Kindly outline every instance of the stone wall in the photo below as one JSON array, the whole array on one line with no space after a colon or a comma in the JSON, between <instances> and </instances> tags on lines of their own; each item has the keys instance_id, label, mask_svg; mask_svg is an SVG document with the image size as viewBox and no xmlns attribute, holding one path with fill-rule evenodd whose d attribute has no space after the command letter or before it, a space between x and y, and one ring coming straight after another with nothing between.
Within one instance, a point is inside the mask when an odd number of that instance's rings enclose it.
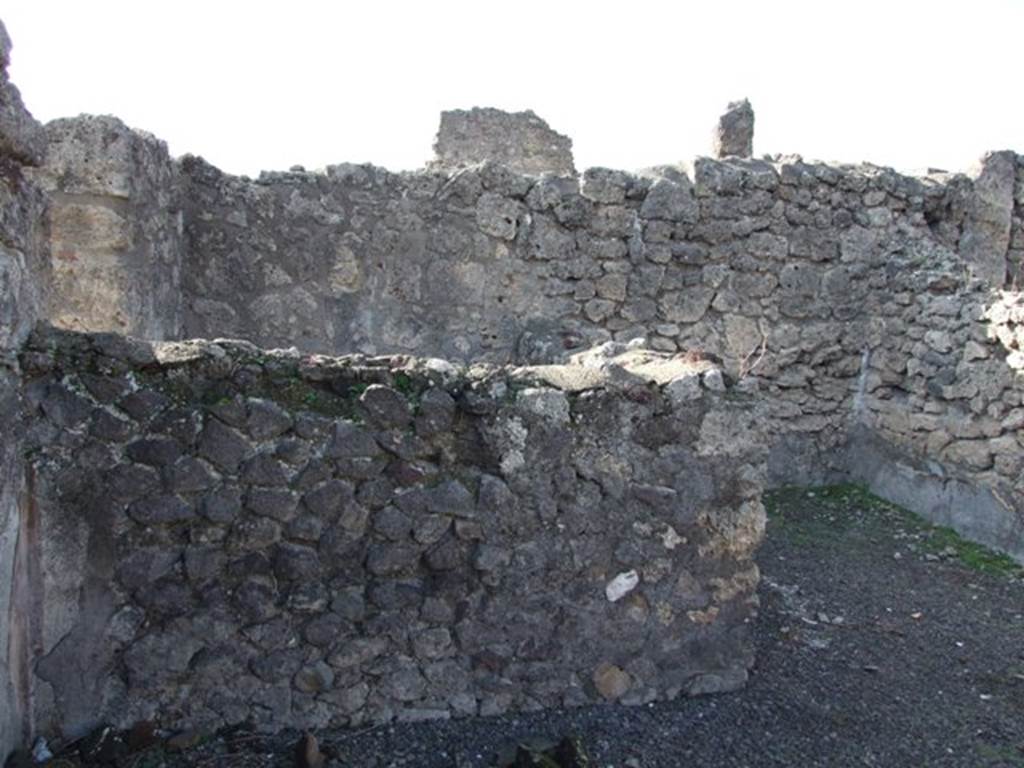
<instances>
[{"instance_id":1,"label":"stone wall","mask_svg":"<svg viewBox=\"0 0 1024 768\"><path fill-rule=\"evenodd\" d=\"M767 483L862 479L874 491L1024 561L1024 159L1011 151L989 152L969 174L902 175L886 168L806 162L796 156L752 159L754 111L739 101L718 125L716 158L632 173L601 168L575 173L570 142L532 114L480 109L444 113L434 159L422 172L396 173L361 164L235 178L192 156L173 161L163 143L112 118L81 116L38 126L5 75L10 42L0 25L0 421L6 438L0 449L0 753L40 725L76 732L102 713L142 716L146 698L171 721L231 722L247 717L298 725L451 715L582 701L602 690L630 700L735 685L749 660L740 627L756 577L748 552L760 535L751 447L768 448ZM585 649L567 642L547 666L538 655L549 634L496 638L494 621L512 585L527 629L547 610L598 639ZM583 355L590 365L519 370L493 365L559 363L597 344L639 338L652 350L611 365L599 355ZM654 642L682 630L682 652L642 648L633 667L599 641L598 624L626 648L648 626ZM25 355L33 377L25 410L18 349L38 318L95 336L41 332ZM597 585L636 569L640 585L615 603L601 602ZM559 607L526 599L547 578L574 597ZM374 411L397 404L446 413L439 428L416 418ZM149 346L123 334L159 339L234 337L250 341ZM664 358L688 350L693 374L666 378ZM324 634L336 631L369 655L346 661ZM458 495L463 508L437 511L429 501L440 487ZM351 577L363 600L334 602L338 579ZM182 697L185 678L221 696ZM418 356L334 360L314 353ZM308 594L298 586L312 562L320 569ZM32 425L30 466L23 461L25 424ZM497 504L513 510L506 524L488 516ZM450 570L431 565L435 551L455 562ZM346 455L341 434L369 453ZM658 527L679 514L691 529ZM670 591L686 610L664 613ZM439 541L420 531L437 524Z\"/></svg>"},{"instance_id":2,"label":"stone wall","mask_svg":"<svg viewBox=\"0 0 1024 768\"><path fill-rule=\"evenodd\" d=\"M749 374L767 389L765 408L781 436L815 434L828 448L841 442L867 336L874 253L857 252L861 240L914 215L928 242L935 239L923 220L925 189L931 205L941 206L945 188L878 169L837 169L794 162L698 160L693 183L680 169L666 168L643 175L591 168L581 180L523 176L491 163L448 173L395 174L367 166L335 166L322 173L265 174L258 182L226 176L200 161L187 159L186 336L244 336L265 344L344 352L407 352L461 359L548 361L597 342L644 337L660 351L700 348L723 359L727 370L738 377ZM870 192L874 219L868 220L861 197ZM911 190L918 190L917 211L907 211ZM881 187L884 183L897 189L891 197Z\"/></svg>"},{"instance_id":3,"label":"stone wall","mask_svg":"<svg viewBox=\"0 0 1024 768\"><path fill-rule=\"evenodd\" d=\"M524 176L487 162L452 174L393 174L372 167L337 166L323 173L267 174L257 182L225 176L196 160L185 162L190 204L187 282L189 335L232 334L311 349L426 352L464 359L552 360L600 340L644 337L658 350L697 348L721 358L728 373L761 392L761 421L775 440L773 482L809 482L854 475L936 520L1021 558L1024 538L1024 496L1018 478L1020 425L1008 414L1020 404L1021 380L999 306L1019 294L999 292L1012 278L1021 193L1018 156L1005 152L988 155L974 177L937 172L918 179L873 166L831 166L799 160L697 159L689 175L674 167L638 174L590 168L580 180ZM883 479L875 437L900 450L903 478ZM864 451L848 450L847 436L869 435ZM943 424L957 429L943 444ZM917 477L919 463L932 480Z\"/></svg>"},{"instance_id":4,"label":"stone wall","mask_svg":"<svg viewBox=\"0 0 1024 768\"><path fill-rule=\"evenodd\" d=\"M824 166L788 161L698 159L691 177L680 168L662 168L640 175L597 168L577 180L523 175L490 163L448 172L391 173L371 166L332 166L322 173L267 173L256 181L224 175L198 159L186 158L186 337L237 333L265 344L295 344L309 351L430 353L461 359L551 359L590 342L644 336L666 352L698 344L727 360L731 369L756 362L763 338L783 324L832 344L846 334L863 337L864 297L881 304L889 286L872 284L868 273L883 254L884 241L899 237L905 246L923 252L940 248L958 264L952 245L936 234L951 208L961 204L963 178L909 178L881 168ZM767 339L766 355L779 354L789 338Z\"/></svg>"},{"instance_id":5,"label":"stone wall","mask_svg":"<svg viewBox=\"0 0 1024 768\"><path fill-rule=\"evenodd\" d=\"M0 758L30 734L32 725L29 715L31 637L31 560L26 556L34 534L34 521L27 498L22 458L21 373L16 353L39 317L45 315L49 277L49 260L43 223L46 213L46 198L28 177L29 167L42 161L45 145L42 129L22 105L20 95L7 76L11 43L0 21L0 436L0 628Z\"/></svg>"},{"instance_id":6,"label":"stone wall","mask_svg":"<svg viewBox=\"0 0 1024 768\"><path fill-rule=\"evenodd\" d=\"M922 269L900 273L904 289L881 313L865 379L862 423L874 434L859 433L850 446L850 470L893 499L941 524L952 525L971 538L991 545L1024 561L1024 327L1024 296L1018 292L993 292L962 274Z\"/></svg>"},{"instance_id":7,"label":"stone wall","mask_svg":"<svg viewBox=\"0 0 1024 768\"><path fill-rule=\"evenodd\" d=\"M262 350L243 342L144 343L118 336L52 332L35 335L22 355L34 424L30 447L42 524L43 642L36 667L40 726L73 735L104 719L123 724L149 717L166 726L211 726L248 720L270 729L464 716L613 699L630 705L742 685L753 657L748 632L759 574L751 556L763 533L763 448L752 439L753 397L726 388L720 370L700 359L606 346L569 365L519 368L456 365L412 358L334 358Z\"/></svg>"},{"instance_id":8,"label":"stone wall","mask_svg":"<svg viewBox=\"0 0 1024 768\"><path fill-rule=\"evenodd\" d=\"M522 176L490 163L453 174L427 173L397 175L371 167L338 166L323 173L268 174L256 182L225 176L199 161L186 160L189 244L186 273L186 336L238 335L268 344L316 350L429 353L459 359L547 361L596 342L641 336L663 351L697 347L722 358L732 375L751 374L768 389L765 407L782 437L816 435L827 448L839 443L847 423L870 320L869 299L876 291L871 267L883 255L868 241L911 217L926 246L936 238L923 220L925 204L941 209L947 193L942 183L907 179L881 169L835 169L798 162L698 160L693 181L679 169L666 168L644 175L591 168L581 181ZM870 221L862 198L869 194ZM906 210L915 193L917 210Z\"/></svg>"},{"instance_id":9,"label":"stone wall","mask_svg":"<svg viewBox=\"0 0 1024 768\"><path fill-rule=\"evenodd\" d=\"M1024 166L1014 152L991 152L970 175L935 172L923 177L904 176L886 168L808 163L798 157L697 159L690 168L662 167L635 174L595 167L580 176L531 175L491 162L475 163L489 124L462 131L461 124L490 111L450 113L437 143L447 148L429 170L397 174L371 166L338 165L319 172L266 173L256 180L224 174L198 158L185 157L172 173L183 211L181 296L183 337L242 337L263 345L333 353L411 353L464 361L537 362L556 360L595 343L643 337L657 350L699 349L719 359L728 374L759 392L760 421L776 446L770 471L772 483L813 482L859 476L888 498L897 498L933 518L1018 556L1023 497L1010 468L1016 458L1014 421L995 435L1002 471L979 468L968 444L939 447L942 430L929 443L920 425L959 420L965 402L941 387L967 387L985 366L1006 386L988 399L1014 409L1021 377L1003 362L1013 349L994 346L988 361L958 368L949 357L969 335L984 346L999 333L985 316L1019 272ZM900 470L884 481L878 446L898 449ZM965 324L948 338L955 348L940 352L927 343L947 332L952 312ZM942 375L926 389L938 354ZM974 415L989 408L989 402L967 408L976 430ZM912 418L914 428L893 430L895 422Z\"/></svg>"}]
</instances>

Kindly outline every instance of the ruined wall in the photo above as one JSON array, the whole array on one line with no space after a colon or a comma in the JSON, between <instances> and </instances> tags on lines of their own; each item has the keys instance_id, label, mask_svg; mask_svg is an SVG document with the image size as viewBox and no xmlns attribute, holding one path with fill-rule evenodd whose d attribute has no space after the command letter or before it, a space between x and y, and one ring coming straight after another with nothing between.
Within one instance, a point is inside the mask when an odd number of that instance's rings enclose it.
<instances>
[{"instance_id":1,"label":"ruined wall","mask_svg":"<svg viewBox=\"0 0 1024 768\"><path fill-rule=\"evenodd\" d=\"M912 243L895 232L876 245L883 255L885 293L872 311L874 322L866 344L866 367L855 409L857 416L844 463L853 476L867 481L878 493L1024 561L1024 431L1024 383L1020 326L1024 313L1014 274L1019 257L1013 243L1019 236L1022 158L1008 152L986 154L973 179L951 178L942 208L926 217L935 240Z\"/></svg>"},{"instance_id":2,"label":"ruined wall","mask_svg":"<svg viewBox=\"0 0 1024 768\"><path fill-rule=\"evenodd\" d=\"M33 336L23 356L30 407L38 418L31 434L45 575L43 645L37 665L41 725L73 734L100 720L156 719L163 725L209 726L246 720L274 729L500 713L512 709L576 705L603 699L633 703L736 688L744 682L753 657L748 632L759 574L751 556L763 533L763 449L754 442L752 398L727 389L717 367L656 353L605 348L572 365L509 369L403 358L333 358L266 352L239 342L143 343L117 336L55 332Z\"/></svg>"},{"instance_id":3,"label":"ruined wall","mask_svg":"<svg viewBox=\"0 0 1024 768\"><path fill-rule=\"evenodd\" d=\"M993 292L965 275L924 269L900 273L906 290L882 311L865 381L863 422L874 434L857 433L850 446L849 469L893 499L941 524L954 526L966 536L987 543L1024 561L1024 357L1024 296L1018 292Z\"/></svg>"},{"instance_id":4,"label":"ruined wall","mask_svg":"<svg viewBox=\"0 0 1024 768\"><path fill-rule=\"evenodd\" d=\"M852 400L874 310L889 299L888 281L876 271L892 254L884 245L895 236L913 252L944 247L925 216L942 216L954 192L941 180L913 179L871 167L840 168L789 161L699 159L691 179L679 169L665 168L642 175L599 169L588 170L581 180L523 176L491 163L448 173L393 174L367 166L337 166L324 173L267 174L257 181L229 177L196 160L186 160L188 250L185 283L187 336L238 335L268 344L319 350L437 354L455 359L550 360L598 341L643 336L660 351L699 348L722 358L728 371L763 390L764 417L792 450L777 455L780 480L826 476L821 450L839 445L852 413ZM816 445L801 458L808 434Z\"/></svg>"},{"instance_id":5,"label":"ruined wall","mask_svg":"<svg viewBox=\"0 0 1024 768\"><path fill-rule=\"evenodd\" d=\"M488 163L449 173L392 174L369 166L334 166L325 173L266 174L257 182L225 176L197 160L184 163L189 192L186 331L191 335L239 334L273 344L345 351L412 351L464 359L549 360L604 339L643 336L658 350L698 348L722 358L726 371L760 393L760 421L775 443L773 482L814 482L852 475L935 520L1019 557L1024 556L1024 496L1018 478L1020 424L1008 414L1021 403L1021 377L1008 358L1015 350L996 307L1012 282L1020 218L1020 160L1011 152L990 153L972 177L938 172L918 179L883 168L805 163L800 158L696 160L691 176L674 167L637 174L590 168L580 180L525 176Z\"/></svg>"},{"instance_id":6,"label":"ruined wall","mask_svg":"<svg viewBox=\"0 0 1024 768\"><path fill-rule=\"evenodd\" d=\"M40 163L46 148L42 130L23 107L19 93L7 76L11 43L0 21L0 758L27 736L31 725L27 711L30 694L31 615L28 599L30 564L25 554L33 536L33 520L26 496L25 475L22 459L21 372L17 357L18 350L38 318L45 314L49 269L44 227L46 199L28 177L28 167Z\"/></svg>"},{"instance_id":7,"label":"ruined wall","mask_svg":"<svg viewBox=\"0 0 1024 768\"><path fill-rule=\"evenodd\" d=\"M435 157L431 165L436 168L454 170L486 162L495 162L517 173L538 175L546 173L573 178L576 174L572 151L572 142L570 138L554 131L532 111L509 113L498 109L477 107L469 110L442 111L439 130L434 145Z\"/></svg>"},{"instance_id":8,"label":"ruined wall","mask_svg":"<svg viewBox=\"0 0 1024 768\"><path fill-rule=\"evenodd\" d=\"M881 167L810 164L799 159L698 158L690 169L665 166L636 174L597 168L574 178L564 169L567 147L553 143L551 156L531 155L535 168L552 170L535 176L491 162L467 164L487 149L506 157L509 138L495 128L532 136L534 115L506 115L496 123L488 110L448 113L438 139L439 157L429 170L397 174L371 166L338 165L319 172L264 173L258 180L226 175L197 158L187 157L169 171L183 209L183 237L161 242L180 249L182 337L243 337L264 345L334 353L407 353L459 360L546 362L601 341L642 336L658 350L700 349L721 359L726 372L760 394L758 415L774 443L771 482L816 482L855 476L912 507L989 544L1018 554L1023 503L1011 467L1018 453L1006 454L1018 432L1012 420L998 432L990 466L980 467L969 443L941 445L943 426L971 413L968 430L994 430L974 417L997 400L1012 411L1021 380L997 348L988 361L959 367L948 358L968 336L983 341L999 334L984 316L1003 288L1013 290L1021 257L1021 161L1013 152L991 152L970 175L942 173L912 178ZM988 402L965 409L960 395L986 366ZM752 142L749 119L719 127L743 154ZM897 448L900 470L883 480L885 447ZM998 522L981 524L955 518L966 505ZM937 351L925 340L949 330L954 350ZM946 329L952 313L972 325ZM942 373L927 389L938 354ZM977 440L966 432L950 440Z\"/></svg>"},{"instance_id":9,"label":"ruined wall","mask_svg":"<svg viewBox=\"0 0 1024 768\"><path fill-rule=\"evenodd\" d=\"M592 341L643 335L666 352L699 344L738 367L768 334L763 322L815 328L834 340L843 332L825 324L840 320L856 335L866 314L863 299L888 286L869 283L868 271L879 262L875 240L897 233L908 247L924 250L946 247L926 218L943 219L961 188L942 179L914 179L873 167L833 167L792 160L697 160L692 179L681 169L662 168L641 174L590 168L581 180L526 176L489 162L454 172L391 173L371 166L332 166L322 173L267 173L256 181L224 175L196 158L183 162L187 190L186 337L238 332L266 344L294 344L312 350L425 352L465 359L550 359ZM786 338L765 349L778 354Z\"/></svg>"},{"instance_id":10,"label":"ruined wall","mask_svg":"<svg viewBox=\"0 0 1024 768\"><path fill-rule=\"evenodd\" d=\"M797 157L754 159L751 105L737 101L718 124L714 159L634 173L595 168L577 176L568 141L533 114L480 109L444 113L434 162L415 174L351 165L233 178L195 157L171 160L163 143L110 117L77 117L39 128L5 74L10 43L0 24L0 452L0 754L38 729L75 733L105 716L128 720L158 712L170 723L259 722L302 726L472 714L610 698L632 702L739 685L750 661L744 626L757 576L749 556L761 533L762 448L771 484L858 478L883 495L1024 561L1024 161L1012 151L990 152L971 173L909 177L885 168L808 163ZM656 351L569 367L461 370L431 358L524 364L560 361L597 343L641 337ZM148 345L122 335L159 339L235 337L295 351L270 354L241 342ZM40 317L65 328L114 334L39 333L22 357L33 379L26 389L17 351ZM333 360L310 353L414 354L421 358Z\"/></svg>"},{"instance_id":11,"label":"ruined wall","mask_svg":"<svg viewBox=\"0 0 1024 768\"><path fill-rule=\"evenodd\" d=\"M55 300L49 311L49 320L58 326L80 330L112 331L156 339L181 337L181 276L183 220L180 211L177 167L168 155L166 145L148 134L132 130L114 117L84 116L53 121L45 126L47 159L33 176L48 194L50 245L53 267Z\"/></svg>"}]
</instances>

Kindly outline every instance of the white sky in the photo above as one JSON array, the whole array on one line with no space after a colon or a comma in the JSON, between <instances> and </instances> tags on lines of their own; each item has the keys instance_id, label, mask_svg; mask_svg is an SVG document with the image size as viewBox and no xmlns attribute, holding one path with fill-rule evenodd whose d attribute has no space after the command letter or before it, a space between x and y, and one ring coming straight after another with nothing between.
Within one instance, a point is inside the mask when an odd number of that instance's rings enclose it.
<instances>
[{"instance_id":1,"label":"white sky","mask_svg":"<svg viewBox=\"0 0 1024 768\"><path fill-rule=\"evenodd\" d=\"M964 170L987 149L1024 149L1023 44L1024 0L812 0L674 0L650 1L484 0L336 0L272 2L113 0L4 0L0 13L14 42L11 73L30 110L42 121L83 112L112 114L167 141L173 154L194 153L233 173L366 160L395 170L417 168L429 159L441 109L486 106L515 110L530 108L573 140L578 168L601 165L631 169L692 158L709 151L711 128L728 101L749 96L756 112L755 153L798 152L809 158L874 162L906 169L933 167Z\"/></svg>"}]
</instances>

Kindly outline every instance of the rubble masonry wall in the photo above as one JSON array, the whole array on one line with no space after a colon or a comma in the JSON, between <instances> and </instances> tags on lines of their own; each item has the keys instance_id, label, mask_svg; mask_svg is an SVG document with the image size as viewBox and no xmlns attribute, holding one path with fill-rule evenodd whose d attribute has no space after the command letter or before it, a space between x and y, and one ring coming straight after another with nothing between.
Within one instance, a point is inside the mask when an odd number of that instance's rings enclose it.
<instances>
[{"instance_id":1,"label":"rubble masonry wall","mask_svg":"<svg viewBox=\"0 0 1024 768\"><path fill-rule=\"evenodd\" d=\"M763 534L764 448L752 440L753 398L723 387L720 371L704 361L684 364L667 356L638 351L604 365L466 368L411 358L332 358L262 350L240 342L145 343L120 336L57 331L34 335L24 353L27 406L35 415L28 446L41 522L39 554L44 584L40 655L35 665L37 728L72 736L105 721L125 726L144 718L168 727L210 727L246 721L272 729L453 717L611 700L636 704L687 694L735 689L744 682L753 659L750 632L759 572L751 557Z\"/></svg>"}]
</instances>

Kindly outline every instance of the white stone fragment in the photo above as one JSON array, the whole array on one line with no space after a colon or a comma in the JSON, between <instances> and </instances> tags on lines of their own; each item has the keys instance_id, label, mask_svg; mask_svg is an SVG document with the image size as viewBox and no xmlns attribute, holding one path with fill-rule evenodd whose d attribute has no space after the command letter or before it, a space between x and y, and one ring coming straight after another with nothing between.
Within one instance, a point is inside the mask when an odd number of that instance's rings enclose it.
<instances>
[{"instance_id":1,"label":"white stone fragment","mask_svg":"<svg viewBox=\"0 0 1024 768\"><path fill-rule=\"evenodd\" d=\"M45 738L39 736L35 742L32 749L32 758L35 763L44 763L50 760L54 757L53 752L51 751Z\"/></svg>"},{"instance_id":2,"label":"white stone fragment","mask_svg":"<svg viewBox=\"0 0 1024 768\"><path fill-rule=\"evenodd\" d=\"M726 390L724 379L721 370L717 368L712 368L702 373L702 380L704 385L708 390L716 392L722 392Z\"/></svg>"},{"instance_id":3,"label":"white stone fragment","mask_svg":"<svg viewBox=\"0 0 1024 768\"><path fill-rule=\"evenodd\" d=\"M215 344L196 340L189 341L160 342L153 345L153 351L157 361L163 365L182 364L201 360L205 357L220 359L226 356L225 349Z\"/></svg>"},{"instance_id":4,"label":"white stone fragment","mask_svg":"<svg viewBox=\"0 0 1024 768\"><path fill-rule=\"evenodd\" d=\"M607 599L612 602L616 602L634 589L639 583L639 573L635 570L630 570L625 572L620 573L606 585L605 591Z\"/></svg>"},{"instance_id":5,"label":"white stone fragment","mask_svg":"<svg viewBox=\"0 0 1024 768\"><path fill-rule=\"evenodd\" d=\"M438 358L426 358L423 362L425 368L430 371L438 373L446 380L454 378L460 373L458 366L446 360Z\"/></svg>"},{"instance_id":6,"label":"white stone fragment","mask_svg":"<svg viewBox=\"0 0 1024 768\"><path fill-rule=\"evenodd\" d=\"M673 550L679 545L687 542L686 538L679 535L677 531L670 525L667 525L665 530L662 535L662 542L666 549Z\"/></svg>"}]
</instances>

